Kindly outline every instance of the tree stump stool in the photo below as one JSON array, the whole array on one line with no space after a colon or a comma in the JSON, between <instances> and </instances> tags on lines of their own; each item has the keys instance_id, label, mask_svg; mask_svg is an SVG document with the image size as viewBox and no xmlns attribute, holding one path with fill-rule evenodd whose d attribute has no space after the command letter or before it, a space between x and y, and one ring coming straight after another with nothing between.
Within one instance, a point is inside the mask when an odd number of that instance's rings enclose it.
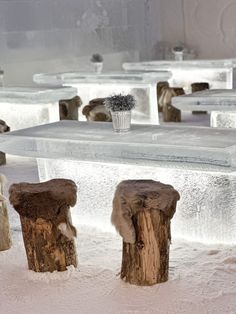
<instances>
[{"instance_id":1,"label":"tree stump stool","mask_svg":"<svg viewBox=\"0 0 236 314\"><path fill-rule=\"evenodd\" d=\"M64 99L59 101L59 108L60 116L60 120L77 120L79 119L78 108L82 105L82 101L80 97L78 96L76 96L71 99Z\"/></svg>"},{"instance_id":2,"label":"tree stump stool","mask_svg":"<svg viewBox=\"0 0 236 314\"><path fill-rule=\"evenodd\" d=\"M10 127L7 125L5 121L0 119L0 133L4 133L10 131ZM0 152L0 165L5 165L6 163L6 154L4 152Z\"/></svg>"},{"instance_id":3,"label":"tree stump stool","mask_svg":"<svg viewBox=\"0 0 236 314\"><path fill-rule=\"evenodd\" d=\"M9 221L7 209L6 201L3 195L3 190L6 180L6 178L2 175L0 175L0 251L8 250L11 246L12 243L11 240L10 230Z\"/></svg>"},{"instance_id":4,"label":"tree stump stool","mask_svg":"<svg viewBox=\"0 0 236 314\"><path fill-rule=\"evenodd\" d=\"M207 90L209 89L209 83L205 82L198 82L196 83L192 83L191 85L192 93L200 91ZM192 114L207 114L207 111L192 111Z\"/></svg>"},{"instance_id":5,"label":"tree stump stool","mask_svg":"<svg viewBox=\"0 0 236 314\"><path fill-rule=\"evenodd\" d=\"M159 100L160 100L160 98L162 94L165 89L165 88L169 87L169 83L166 81L160 81L162 82L158 82L157 85L157 98L158 108L158 112L162 112L162 105Z\"/></svg>"},{"instance_id":6,"label":"tree stump stool","mask_svg":"<svg viewBox=\"0 0 236 314\"><path fill-rule=\"evenodd\" d=\"M173 97L185 94L184 90L185 89L176 87L174 88L170 87L166 87L163 91L161 96L159 100L160 105L162 106L163 120L165 122L181 122L181 111L173 106L172 107L171 101L172 97Z\"/></svg>"},{"instance_id":7,"label":"tree stump stool","mask_svg":"<svg viewBox=\"0 0 236 314\"><path fill-rule=\"evenodd\" d=\"M176 204L180 197L178 192L170 185L163 184L159 182L151 180L127 180L121 182L117 187L113 201L113 210L111 218L112 223L123 238L123 251L121 271L121 279L132 284L139 285L152 285L158 283L164 282L168 280L169 259L169 245L171 238L170 221L174 214L176 209Z\"/></svg>"},{"instance_id":8,"label":"tree stump stool","mask_svg":"<svg viewBox=\"0 0 236 314\"><path fill-rule=\"evenodd\" d=\"M76 205L77 189L76 185L73 181L64 179L54 179L49 181L41 183L21 183L11 185L9 192L10 196L9 199L15 210L19 213L20 217L24 242L28 263L29 269L39 272L54 271L64 271L70 265L77 266L77 259L74 238L76 235L76 228L71 224L70 206Z\"/></svg>"},{"instance_id":9,"label":"tree stump stool","mask_svg":"<svg viewBox=\"0 0 236 314\"><path fill-rule=\"evenodd\" d=\"M111 122L112 120L111 114L109 110L105 107L104 102L105 98L98 98L90 100L89 104L84 107L82 111L82 114L86 116L87 121L106 122Z\"/></svg>"}]
</instances>

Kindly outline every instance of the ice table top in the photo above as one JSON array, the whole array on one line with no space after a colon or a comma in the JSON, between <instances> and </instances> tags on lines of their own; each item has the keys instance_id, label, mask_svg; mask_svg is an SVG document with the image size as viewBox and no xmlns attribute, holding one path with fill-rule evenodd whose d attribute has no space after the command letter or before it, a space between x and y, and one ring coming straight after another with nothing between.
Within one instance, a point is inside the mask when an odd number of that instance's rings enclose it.
<instances>
[{"instance_id":1,"label":"ice table top","mask_svg":"<svg viewBox=\"0 0 236 314\"><path fill-rule=\"evenodd\" d=\"M23 104L32 103L44 103L57 102L62 99L68 99L72 98L77 95L77 89L72 87L47 88L35 86L36 87L0 87L0 102L11 103L25 103Z\"/></svg>"},{"instance_id":2,"label":"ice table top","mask_svg":"<svg viewBox=\"0 0 236 314\"><path fill-rule=\"evenodd\" d=\"M137 70L150 70L154 71L155 69L158 70L162 71L167 70L167 71L173 69L173 68L180 69L195 68L195 69L199 68L200 69L205 68L209 69L210 68L215 69L220 68L231 69L236 67L236 59L227 59L209 60L205 60L195 59L193 60L185 60L181 61L169 60L148 61L138 62L134 62L123 63L122 67L123 67L124 70L130 70L128 71Z\"/></svg>"},{"instance_id":3,"label":"ice table top","mask_svg":"<svg viewBox=\"0 0 236 314\"><path fill-rule=\"evenodd\" d=\"M206 90L180 96L172 98L172 103L177 109L189 111L195 110L220 111L236 111L236 89L214 89L210 90Z\"/></svg>"},{"instance_id":4,"label":"ice table top","mask_svg":"<svg viewBox=\"0 0 236 314\"><path fill-rule=\"evenodd\" d=\"M235 168L236 164L236 131L232 129L221 129L198 127L139 125L132 125L131 131L126 134L120 134L113 132L112 123L68 121L62 121L54 123L7 133L0 135L0 151L15 155L35 157L92 161L95 162L101 161L108 162L145 163L145 165L158 161L184 163L203 164Z\"/></svg>"},{"instance_id":5,"label":"ice table top","mask_svg":"<svg viewBox=\"0 0 236 314\"><path fill-rule=\"evenodd\" d=\"M159 81L168 80L173 75L167 71L160 71L158 72L149 73L139 72L134 73L118 72L105 72L100 74L93 72L84 72L58 73L52 74L48 73L35 74L33 78L34 82L41 84L53 84L57 85L77 83L87 83L85 84L92 83L90 84L99 83L107 83L122 84L126 83L133 84L145 84L156 83Z\"/></svg>"}]
</instances>

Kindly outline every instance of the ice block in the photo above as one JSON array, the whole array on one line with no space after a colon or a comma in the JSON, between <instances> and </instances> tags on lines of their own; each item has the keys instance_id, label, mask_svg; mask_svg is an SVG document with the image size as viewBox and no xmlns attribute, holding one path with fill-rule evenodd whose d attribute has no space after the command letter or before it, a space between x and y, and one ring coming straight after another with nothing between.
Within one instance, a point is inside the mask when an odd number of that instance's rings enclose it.
<instances>
[{"instance_id":1,"label":"ice block","mask_svg":"<svg viewBox=\"0 0 236 314\"><path fill-rule=\"evenodd\" d=\"M133 125L130 132L122 135L113 132L111 123L93 123L73 121L60 121L60 122L44 125L0 135L0 150L10 154L37 158L39 173L41 181L62 177L74 180L78 186L78 202L73 212L77 223L93 225L104 230L112 230L110 219L113 195L117 184L122 180L129 179L152 179L173 185L179 192L181 196L172 225L172 236L185 238L191 240L213 243L217 242L228 243L236 243L236 138L234 129L220 129L200 127Z\"/></svg>"},{"instance_id":2,"label":"ice block","mask_svg":"<svg viewBox=\"0 0 236 314\"><path fill-rule=\"evenodd\" d=\"M0 118L5 121L10 126L11 130L15 130L34 126L52 122L59 121L59 105L58 103L60 99L68 99L73 98L76 94L76 89L69 87L52 88L26 87L0 87Z\"/></svg>"},{"instance_id":3,"label":"ice block","mask_svg":"<svg viewBox=\"0 0 236 314\"><path fill-rule=\"evenodd\" d=\"M159 120L157 106L156 86L159 81L166 81L171 78L171 73L166 71L159 71L161 72L148 73L138 72L134 73L116 72L105 72L100 74L91 72L75 72L67 73L45 74L34 74L34 81L41 85L72 86L76 88L79 95L83 101L83 105L80 109L79 120L87 120L82 114L83 107L88 104L91 99L105 97L115 94L132 94L136 100L136 106L132 113L132 123L149 124L159 124Z\"/></svg>"},{"instance_id":4,"label":"ice block","mask_svg":"<svg viewBox=\"0 0 236 314\"><path fill-rule=\"evenodd\" d=\"M139 71L169 71L172 73L172 77L169 81L171 86L176 87L183 87L186 93L191 93L191 83L200 82L209 82L210 88L219 89L229 89L233 87L233 70L236 66L236 59L205 60L195 60L191 60L175 61L171 60L147 61L132 63L133 62L123 64L123 69L128 72Z\"/></svg>"},{"instance_id":5,"label":"ice block","mask_svg":"<svg viewBox=\"0 0 236 314\"><path fill-rule=\"evenodd\" d=\"M212 127L221 127L236 128L236 89L214 89L212 90L206 90L186 95L182 95L177 97L172 97L172 104L177 108L184 111L200 111L204 110L210 112L211 112L210 123Z\"/></svg>"}]
</instances>

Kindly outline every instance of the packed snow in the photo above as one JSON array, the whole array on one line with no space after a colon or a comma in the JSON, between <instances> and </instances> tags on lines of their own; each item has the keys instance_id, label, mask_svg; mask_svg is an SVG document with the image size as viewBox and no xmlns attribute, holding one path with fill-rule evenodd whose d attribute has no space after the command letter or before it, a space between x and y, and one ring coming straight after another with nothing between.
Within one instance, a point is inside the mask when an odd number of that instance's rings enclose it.
<instances>
[{"instance_id":1,"label":"packed snow","mask_svg":"<svg viewBox=\"0 0 236 314\"><path fill-rule=\"evenodd\" d=\"M236 246L229 246L217 244L213 245L207 245L203 243L189 242L173 237L170 252L170 258L169 281L149 287L140 287L131 285L122 281L119 277L122 255L122 242L120 236L113 232L106 232L86 226L76 225L78 233L76 241L79 264L77 269L71 266L65 272L43 273L37 273L28 270L18 214L9 206L9 212L13 243L11 250L0 252L0 314L7 314L42 314L46 313L67 314L79 313L84 314L149 314L153 313L162 314L236 314ZM7 156L7 165L1 167L1 172L8 177L8 183L5 189L6 197L9 185L16 182L38 182L38 175L36 161L32 159Z\"/></svg>"}]
</instances>

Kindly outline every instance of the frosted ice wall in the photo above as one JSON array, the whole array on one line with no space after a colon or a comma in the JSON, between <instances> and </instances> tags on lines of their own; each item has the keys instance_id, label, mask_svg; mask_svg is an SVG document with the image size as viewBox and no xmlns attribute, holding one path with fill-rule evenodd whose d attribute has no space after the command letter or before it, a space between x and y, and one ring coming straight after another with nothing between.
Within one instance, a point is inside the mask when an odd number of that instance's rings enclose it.
<instances>
[{"instance_id":1,"label":"frosted ice wall","mask_svg":"<svg viewBox=\"0 0 236 314\"><path fill-rule=\"evenodd\" d=\"M0 0L0 65L5 71L7 83L16 83L29 81L33 72L77 70L90 67L89 56L94 52L99 52L105 55L105 68L121 68L122 61L137 59L139 51L143 58L148 57L151 41L156 41L159 35L150 19L154 17L157 22L158 10L154 13L158 0L14 0L8 1Z\"/></svg>"}]
</instances>

